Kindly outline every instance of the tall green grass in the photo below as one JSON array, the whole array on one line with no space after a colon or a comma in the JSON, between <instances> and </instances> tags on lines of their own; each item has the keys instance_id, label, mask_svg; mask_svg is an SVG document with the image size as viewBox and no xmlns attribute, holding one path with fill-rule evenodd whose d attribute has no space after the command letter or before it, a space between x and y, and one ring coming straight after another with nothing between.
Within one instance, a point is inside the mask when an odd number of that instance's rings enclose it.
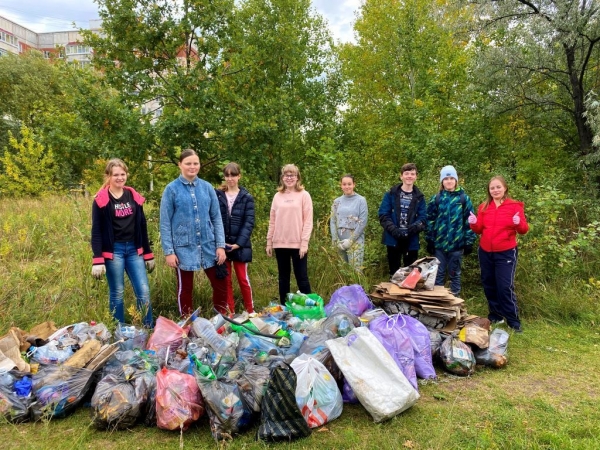
<instances>
[{"instance_id":1,"label":"tall green grass","mask_svg":"<svg viewBox=\"0 0 600 450\"><path fill-rule=\"evenodd\" d=\"M54 320L58 325L90 320L110 322L107 282L91 278L90 230L91 226L91 199L77 196L58 196L39 199L0 199L0 329L5 330L12 325L26 328L45 320ZM599 263L591 258L582 258L576 269L555 267L550 278L540 269L541 265L536 259L536 246L526 244L521 252L517 274L517 292L521 310L526 318L544 318L556 323L579 321L587 323L597 322L600 315L600 284L595 278ZM330 242L327 216L315 219L315 226L309 249L309 276L313 290L327 300L336 289L343 285L359 283L369 292L375 284L387 279L387 264L379 225L372 217L367 229L364 272L360 274L341 262ZM175 318L179 315L174 294L176 283L173 271L165 265L160 245L157 204L149 203L145 209L157 264L156 270L149 276L154 314ZM265 254L264 218L258 217L260 223L253 237L254 259L249 268L251 282L257 307L265 306L278 297L276 261ZM463 296L470 313L486 315L486 304L479 280L479 271L476 254L465 258L463 270ZM195 307L201 306L208 316L212 310L211 288L203 272L197 272L194 295ZM241 311L244 306L235 281L236 310ZM134 304L134 296L127 283L126 307ZM296 284L292 278L292 290Z\"/></svg>"}]
</instances>

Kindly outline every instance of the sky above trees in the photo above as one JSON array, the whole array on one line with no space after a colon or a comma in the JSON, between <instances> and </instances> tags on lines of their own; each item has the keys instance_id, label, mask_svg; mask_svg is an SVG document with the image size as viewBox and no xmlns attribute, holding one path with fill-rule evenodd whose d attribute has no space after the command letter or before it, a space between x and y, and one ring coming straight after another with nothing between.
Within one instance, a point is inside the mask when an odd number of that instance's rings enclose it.
<instances>
[{"instance_id":1,"label":"sky above trees","mask_svg":"<svg viewBox=\"0 0 600 450\"><path fill-rule=\"evenodd\" d=\"M0 15L27 27L36 32L62 31L71 29L74 21L77 27L88 28L90 20L98 18L97 5L93 0L0 0ZM352 24L355 18L355 11L359 8L360 0L312 0L313 7L327 19L331 32L335 38L344 42L353 40Z\"/></svg>"}]
</instances>

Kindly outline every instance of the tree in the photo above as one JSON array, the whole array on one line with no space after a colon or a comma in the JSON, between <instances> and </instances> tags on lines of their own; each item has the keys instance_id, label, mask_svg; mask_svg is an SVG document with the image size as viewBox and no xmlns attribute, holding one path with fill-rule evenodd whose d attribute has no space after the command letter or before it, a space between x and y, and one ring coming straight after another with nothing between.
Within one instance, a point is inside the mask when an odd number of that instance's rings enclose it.
<instances>
[{"instance_id":1,"label":"tree","mask_svg":"<svg viewBox=\"0 0 600 450\"><path fill-rule=\"evenodd\" d=\"M577 2L570 0L522 0L500 1L479 0L474 15L480 18L478 49L478 78L483 91L490 94L499 112L521 111L533 124L537 123L552 130L580 156L584 156L593 151L593 134L586 116L585 98L589 91L598 87L598 71L600 60L597 49L600 41L600 6L597 0L585 0Z\"/></svg>"},{"instance_id":2,"label":"tree","mask_svg":"<svg viewBox=\"0 0 600 450\"><path fill-rule=\"evenodd\" d=\"M147 130L154 134L151 147L143 149L149 154L175 161L178 148L193 147L198 151L204 164L216 161L224 112L219 96L219 84L223 78L232 75L225 64L227 52L224 42L229 33L230 20L234 7L233 0L185 0L179 3L168 0L99 0L99 14L103 22L101 35L83 31L86 43L94 48L93 65L105 74L107 83L118 91L123 103L132 109L150 109L141 119L152 127Z\"/></svg>"},{"instance_id":3,"label":"tree","mask_svg":"<svg viewBox=\"0 0 600 450\"><path fill-rule=\"evenodd\" d=\"M55 192L59 186L57 182L57 165L51 150L45 149L43 145L36 141L35 137L27 126L21 125L21 141L17 140L9 130L9 143L14 152L5 151L0 158L0 195L10 195L18 197L30 196L37 197L51 192Z\"/></svg>"},{"instance_id":4,"label":"tree","mask_svg":"<svg viewBox=\"0 0 600 450\"><path fill-rule=\"evenodd\" d=\"M465 35L458 26L464 18L461 11L451 10L446 3L423 0L368 0L362 6L354 28L357 42L344 45L341 51L344 74L349 81L349 94L348 107L344 114L344 142L346 148L353 148L357 154L355 166L368 172L374 167L395 175L403 162L412 161L423 167L433 167L435 171L448 162L463 163L463 170L474 164L485 151L478 134L481 129L472 117L478 113L471 108L474 102L469 93L467 71L470 56Z\"/></svg>"}]
</instances>

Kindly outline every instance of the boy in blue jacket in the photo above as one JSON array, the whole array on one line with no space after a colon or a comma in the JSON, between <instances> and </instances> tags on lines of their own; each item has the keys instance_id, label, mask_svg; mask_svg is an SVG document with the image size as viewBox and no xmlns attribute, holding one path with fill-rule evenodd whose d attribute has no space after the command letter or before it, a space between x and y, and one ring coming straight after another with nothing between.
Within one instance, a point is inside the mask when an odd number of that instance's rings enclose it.
<instances>
[{"instance_id":1,"label":"boy in blue jacket","mask_svg":"<svg viewBox=\"0 0 600 450\"><path fill-rule=\"evenodd\" d=\"M383 230L382 243L386 245L390 277L400 268L411 265L418 258L419 242L419 233L426 229L426 202L423 194L414 184L418 175L417 166L413 163L407 163L402 166L400 178L402 182L392 187L389 191L385 193L378 212L379 220Z\"/></svg>"}]
</instances>

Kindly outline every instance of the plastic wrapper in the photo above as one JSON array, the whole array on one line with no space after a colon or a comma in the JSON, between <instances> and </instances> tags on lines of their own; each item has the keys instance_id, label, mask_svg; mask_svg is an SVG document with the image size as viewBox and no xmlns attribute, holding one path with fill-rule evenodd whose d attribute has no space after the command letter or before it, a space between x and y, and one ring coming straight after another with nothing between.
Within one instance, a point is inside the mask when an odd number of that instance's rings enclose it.
<instances>
[{"instance_id":1,"label":"plastic wrapper","mask_svg":"<svg viewBox=\"0 0 600 450\"><path fill-rule=\"evenodd\" d=\"M417 284L421 279L421 271L418 267L414 267L411 271L407 277L400 283L400 287L408 289L415 289L417 285Z\"/></svg>"},{"instance_id":2,"label":"plastic wrapper","mask_svg":"<svg viewBox=\"0 0 600 450\"><path fill-rule=\"evenodd\" d=\"M322 363L310 356L303 354L294 360L291 365L297 375L296 396L296 401L298 406L309 427L313 428L321 426L328 422L337 418L341 415L343 408L343 399L335 380Z\"/></svg>"},{"instance_id":3,"label":"plastic wrapper","mask_svg":"<svg viewBox=\"0 0 600 450\"><path fill-rule=\"evenodd\" d=\"M204 404L210 421L211 432L216 441L231 439L243 429L251 424L252 412L250 408L244 402L237 383L235 381L222 379L222 380L207 378L196 370L194 370L198 384L204 400Z\"/></svg>"},{"instance_id":4,"label":"plastic wrapper","mask_svg":"<svg viewBox=\"0 0 600 450\"><path fill-rule=\"evenodd\" d=\"M397 415L414 405L419 397L418 393L407 379L391 356L369 329L365 327L355 328L347 337L326 341L328 346L337 364L354 393L360 402L371 415L375 422L381 422Z\"/></svg>"},{"instance_id":5,"label":"plastic wrapper","mask_svg":"<svg viewBox=\"0 0 600 450\"><path fill-rule=\"evenodd\" d=\"M156 394L156 408L157 426L162 429L169 430L174 430L178 429L185 430L204 413L204 406L196 380L194 376L163 368L157 373L156 380L157 385Z\"/></svg>"},{"instance_id":6,"label":"plastic wrapper","mask_svg":"<svg viewBox=\"0 0 600 450\"><path fill-rule=\"evenodd\" d=\"M503 368L508 364L507 350L509 335L507 331L497 328L492 331L489 337L489 345L487 349L475 350L474 353L477 364L493 368Z\"/></svg>"},{"instance_id":7,"label":"plastic wrapper","mask_svg":"<svg viewBox=\"0 0 600 450\"><path fill-rule=\"evenodd\" d=\"M440 357L444 368L451 373L462 376L467 376L475 372L476 361L473 352L469 346L461 341L456 337L457 331L446 338L442 343L440 349Z\"/></svg>"},{"instance_id":8,"label":"plastic wrapper","mask_svg":"<svg viewBox=\"0 0 600 450\"><path fill-rule=\"evenodd\" d=\"M260 412L260 407L264 393L268 384L270 375L270 371L268 367L262 365L250 364L246 364L245 367L236 381L239 387L240 393L248 406L255 412Z\"/></svg>"},{"instance_id":9,"label":"plastic wrapper","mask_svg":"<svg viewBox=\"0 0 600 450\"><path fill-rule=\"evenodd\" d=\"M315 301L316 304L313 306L309 306L301 305L287 301L286 306L287 310L294 316L304 320L309 319L320 319L325 317L324 303L322 298L316 294L307 294L307 297Z\"/></svg>"},{"instance_id":10,"label":"plastic wrapper","mask_svg":"<svg viewBox=\"0 0 600 450\"><path fill-rule=\"evenodd\" d=\"M123 323L119 323L116 328L114 337L115 341L124 340L118 346L123 350L144 349L148 338L148 334L147 330Z\"/></svg>"},{"instance_id":11,"label":"plastic wrapper","mask_svg":"<svg viewBox=\"0 0 600 450\"><path fill-rule=\"evenodd\" d=\"M98 383L94 394L91 399L92 419L95 426L100 429L124 429L133 427L140 417L140 399L137 398L133 384L125 378L110 374L105 377Z\"/></svg>"},{"instance_id":12,"label":"plastic wrapper","mask_svg":"<svg viewBox=\"0 0 600 450\"><path fill-rule=\"evenodd\" d=\"M31 360L44 365L56 365L61 364L70 358L74 354L73 349L69 346L63 348L59 347L58 342L54 340L41 347L36 347L31 357Z\"/></svg>"},{"instance_id":13,"label":"plastic wrapper","mask_svg":"<svg viewBox=\"0 0 600 450\"><path fill-rule=\"evenodd\" d=\"M431 346L431 351L432 359L439 357L439 350L441 346L443 340L441 335L439 331L434 331L436 330L431 331L430 329L429 333Z\"/></svg>"},{"instance_id":14,"label":"plastic wrapper","mask_svg":"<svg viewBox=\"0 0 600 450\"><path fill-rule=\"evenodd\" d=\"M373 306L369 298L362 287L362 286L355 284L354 285L344 286L338 289L333 293L329 302L325 307L326 316L330 316L333 310L339 305L343 305L356 316L361 316L364 312L373 308Z\"/></svg>"},{"instance_id":15,"label":"plastic wrapper","mask_svg":"<svg viewBox=\"0 0 600 450\"><path fill-rule=\"evenodd\" d=\"M33 375L33 393L37 400L31 406L33 417L37 420L43 417L50 418L58 418L63 417L73 412L87 393L93 380L93 372L86 369L81 369L64 366L41 366L37 373Z\"/></svg>"},{"instance_id":16,"label":"plastic wrapper","mask_svg":"<svg viewBox=\"0 0 600 450\"><path fill-rule=\"evenodd\" d=\"M277 362L270 367L270 380L266 391L262 399L260 423L257 435L259 439L267 441L286 441L309 436L311 431L297 406L295 394L297 379L295 372L287 363Z\"/></svg>"},{"instance_id":17,"label":"plastic wrapper","mask_svg":"<svg viewBox=\"0 0 600 450\"><path fill-rule=\"evenodd\" d=\"M430 336L429 332L425 326L417 320L407 315L399 315L399 325L407 334L412 344L414 353L414 359L415 369L417 377L424 379L434 379L437 377L433 365Z\"/></svg>"},{"instance_id":18,"label":"plastic wrapper","mask_svg":"<svg viewBox=\"0 0 600 450\"><path fill-rule=\"evenodd\" d=\"M404 322L401 315L396 315L389 317L385 316L381 316L369 323L370 330L392 357L405 376L416 390L418 390L417 379L414 360L414 352L412 343L409 336L403 329Z\"/></svg>"}]
</instances>

